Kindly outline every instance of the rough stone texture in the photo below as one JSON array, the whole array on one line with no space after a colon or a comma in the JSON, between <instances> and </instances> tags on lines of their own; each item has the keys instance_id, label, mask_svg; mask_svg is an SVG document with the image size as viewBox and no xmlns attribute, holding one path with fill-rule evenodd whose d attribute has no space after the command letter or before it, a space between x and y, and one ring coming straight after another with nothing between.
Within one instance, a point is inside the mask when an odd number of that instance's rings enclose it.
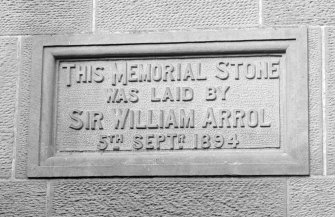
<instances>
[{"instance_id":1,"label":"rough stone texture","mask_svg":"<svg viewBox=\"0 0 335 217\"><path fill-rule=\"evenodd\" d=\"M318 216L327 217L333 217L335 212L335 179L322 177L323 178L294 178L289 180L289 185L288 189L289 195L289 216L294 216L301 217L299 216L309 217L307 216L314 217Z\"/></svg>"},{"instance_id":2,"label":"rough stone texture","mask_svg":"<svg viewBox=\"0 0 335 217\"><path fill-rule=\"evenodd\" d=\"M27 146L29 117L30 95L31 66L32 41L32 37L26 37L22 38L21 47L21 55L22 61L21 59L20 74L19 92L18 113L18 118L17 122L18 130L17 128L18 134L17 138L16 159L16 169L15 174L16 178L25 178L27 169Z\"/></svg>"},{"instance_id":3,"label":"rough stone texture","mask_svg":"<svg viewBox=\"0 0 335 217\"><path fill-rule=\"evenodd\" d=\"M124 179L102 180L72 180L54 181L52 184L53 194L51 215L54 216L193 216L285 216L285 185L286 181L283 179L255 179L257 178L243 179L224 178L216 179L211 178L203 179L161 179L155 178L153 179Z\"/></svg>"},{"instance_id":4,"label":"rough stone texture","mask_svg":"<svg viewBox=\"0 0 335 217\"><path fill-rule=\"evenodd\" d=\"M17 34L32 34L71 33L90 32L92 27L92 0L72 0L68 1L64 0L51 1L37 0L29 0L31 1L21 0L16 1L8 0L2 0L0 3L0 35Z\"/></svg>"},{"instance_id":5,"label":"rough stone texture","mask_svg":"<svg viewBox=\"0 0 335 217\"><path fill-rule=\"evenodd\" d=\"M279 1L269 0L263 0L263 19L265 25L327 25L335 25L335 1L331 0L308 0L310 1L302 0L283 0Z\"/></svg>"},{"instance_id":6,"label":"rough stone texture","mask_svg":"<svg viewBox=\"0 0 335 217\"><path fill-rule=\"evenodd\" d=\"M335 28L330 28L326 30L326 39L327 37L326 46L326 59L327 63L326 76L326 114L327 136L327 174L335 174L335 84Z\"/></svg>"},{"instance_id":7,"label":"rough stone texture","mask_svg":"<svg viewBox=\"0 0 335 217\"><path fill-rule=\"evenodd\" d=\"M0 182L0 216L12 217L23 216L29 216L33 217L42 216L46 216L46 182L37 182L33 181L29 182L25 181L20 181L18 182Z\"/></svg>"},{"instance_id":8,"label":"rough stone texture","mask_svg":"<svg viewBox=\"0 0 335 217\"><path fill-rule=\"evenodd\" d=\"M16 97L16 89L18 65L17 48L17 38L5 38L0 38L0 102L1 100L0 107L0 178L5 178L10 177L11 173L12 156L13 156L12 150L14 143L14 120Z\"/></svg>"},{"instance_id":9,"label":"rough stone texture","mask_svg":"<svg viewBox=\"0 0 335 217\"><path fill-rule=\"evenodd\" d=\"M310 159L311 174L316 174L321 175L323 172L323 156L322 141L323 143L322 134L322 73L322 68L321 33L321 28L312 28L308 30L309 66L309 139L310 151L311 161Z\"/></svg>"},{"instance_id":10,"label":"rough stone texture","mask_svg":"<svg viewBox=\"0 0 335 217\"><path fill-rule=\"evenodd\" d=\"M119 0L121 1L98 0L97 7L97 13L96 24L98 31L129 31L150 30L200 28L214 28L228 26L253 26L258 25L259 18L258 1L248 0L209 0L165 0L161 1L155 0L139 1Z\"/></svg>"},{"instance_id":11,"label":"rough stone texture","mask_svg":"<svg viewBox=\"0 0 335 217\"><path fill-rule=\"evenodd\" d=\"M0 178L8 178L11 176L11 172L12 158L13 154L12 147L14 143L14 136L13 132L8 132L0 130Z\"/></svg>"}]
</instances>

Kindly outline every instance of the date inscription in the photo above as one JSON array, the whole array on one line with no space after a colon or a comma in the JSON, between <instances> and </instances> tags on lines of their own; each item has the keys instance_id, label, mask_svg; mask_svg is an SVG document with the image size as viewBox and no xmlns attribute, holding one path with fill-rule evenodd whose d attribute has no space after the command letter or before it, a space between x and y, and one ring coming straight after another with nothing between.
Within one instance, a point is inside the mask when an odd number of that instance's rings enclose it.
<instances>
[{"instance_id":1,"label":"date inscription","mask_svg":"<svg viewBox=\"0 0 335 217\"><path fill-rule=\"evenodd\" d=\"M225 57L182 59L105 60L85 61L59 61L59 89L57 97L60 106L57 113L58 127L56 139L59 150L64 151L141 151L182 150L256 148L279 148L279 134L280 125L279 96L280 80L283 61L280 56L268 57L250 57L241 58Z\"/></svg>"}]
</instances>

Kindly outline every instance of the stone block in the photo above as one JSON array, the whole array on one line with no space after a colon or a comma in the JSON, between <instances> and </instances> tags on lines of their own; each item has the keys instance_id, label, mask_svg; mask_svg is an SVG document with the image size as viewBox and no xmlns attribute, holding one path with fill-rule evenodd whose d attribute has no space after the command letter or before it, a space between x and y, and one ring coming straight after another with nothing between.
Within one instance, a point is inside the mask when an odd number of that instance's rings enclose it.
<instances>
[{"instance_id":1,"label":"stone block","mask_svg":"<svg viewBox=\"0 0 335 217\"><path fill-rule=\"evenodd\" d=\"M5 37L7 38L0 38L0 105L0 178L6 178L10 177L11 173L11 169L13 153L14 137L14 120L15 110L18 67L17 38Z\"/></svg>"},{"instance_id":2,"label":"stone block","mask_svg":"<svg viewBox=\"0 0 335 217\"><path fill-rule=\"evenodd\" d=\"M118 1L100 0L97 2L96 23L97 31L118 32L123 32L147 30L164 30L202 28L216 28L230 26L254 26L258 25L259 16L258 1L246 0L229 1L213 0L209 1L205 0L188 0L184 1L176 0L168 0L158 1L154 0L142 1L132 1L124 0Z\"/></svg>"},{"instance_id":3,"label":"stone block","mask_svg":"<svg viewBox=\"0 0 335 217\"><path fill-rule=\"evenodd\" d=\"M12 162L12 158L13 154L12 147L14 143L14 137L13 132L9 132L3 131L0 130L0 178L9 178L11 175Z\"/></svg>"},{"instance_id":4,"label":"stone block","mask_svg":"<svg viewBox=\"0 0 335 217\"><path fill-rule=\"evenodd\" d=\"M185 216L284 216L285 212L286 194L285 179L262 178L248 178L244 179L228 178L187 179L185 178L154 178L152 179L109 179L99 180L95 179L87 180L58 180L52 182L52 202L51 215L54 216Z\"/></svg>"},{"instance_id":5,"label":"stone block","mask_svg":"<svg viewBox=\"0 0 335 217\"><path fill-rule=\"evenodd\" d=\"M327 28L326 31L326 109L327 143L327 174L331 174L331 175L335 174L335 116L335 28Z\"/></svg>"},{"instance_id":6,"label":"stone block","mask_svg":"<svg viewBox=\"0 0 335 217\"><path fill-rule=\"evenodd\" d=\"M333 178L319 177L321 178L295 178L289 179L289 184L288 189L289 195L289 203L288 212L289 216L295 216L314 217L319 216L326 217L330 217L334 216L335 210L335 179Z\"/></svg>"},{"instance_id":7,"label":"stone block","mask_svg":"<svg viewBox=\"0 0 335 217\"><path fill-rule=\"evenodd\" d=\"M18 67L17 38L5 38L0 38L0 97L1 101L0 106L0 129L5 130L13 130L14 126L14 116L16 96L16 87L18 71Z\"/></svg>"},{"instance_id":8,"label":"stone block","mask_svg":"<svg viewBox=\"0 0 335 217\"><path fill-rule=\"evenodd\" d=\"M16 169L15 174L16 178L24 178L28 175L26 174L27 170L27 156L28 134L30 98L30 92L31 68L31 64L32 42L32 37L23 37L21 44L21 60L20 71L19 94L18 107L17 128L18 134L17 132L16 153Z\"/></svg>"},{"instance_id":9,"label":"stone block","mask_svg":"<svg viewBox=\"0 0 335 217\"><path fill-rule=\"evenodd\" d=\"M322 41L321 32L321 28L310 28L308 31L308 38L309 60L309 133L310 155L310 162L311 174L316 174L321 175L323 172L323 148L322 141L323 143L322 130L322 78L322 62L321 39Z\"/></svg>"},{"instance_id":10,"label":"stone block","mask_svg":"<svg viewBox=\"0 0 335 217\"><path fill-rule=\"evenodd\" d=\"M302 0L284 0L280 1L268 0L263 0L263 19L265 25L335 25L335 1L331 0L312 0L308 1Z\"/></svg>"},{"instance_id":11,"label":"stone block","mask_svg":"<svg viewBox=\"0 0 335 217\"><path fill-rule=\"evenodd\" d=\"M27 34L48 34L71 33L75 33L90 32L92 27L92 16L93 8L91 0L72 0L68 1L64 0L54 1L32 0L33 1L20 0L18 1L4 0L0 2L0 35L11 35L16 34L20 35Z\"/></svg>"},{"instance_id":12,"label":"stone block","mask_svg":"<svg viewBox=\"0 0 335 217\"><path fill-rule=\"evenodd\" d=\"M46 182L40 181L31 181L33 182L23 181L9 182L0 182L0 216L12 217L23 216L29 216L33 217L42 216L46 216Z\"/></svg>"}]
</instances>

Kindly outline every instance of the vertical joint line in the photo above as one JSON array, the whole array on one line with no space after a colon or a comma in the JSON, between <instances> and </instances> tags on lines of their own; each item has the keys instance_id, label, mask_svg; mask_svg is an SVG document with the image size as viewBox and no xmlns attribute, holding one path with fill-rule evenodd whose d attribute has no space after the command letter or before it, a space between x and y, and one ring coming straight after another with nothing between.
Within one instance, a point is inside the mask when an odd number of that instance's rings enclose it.
<instances>
[{"instance_id":1,"label":"vertical joint line","mask_svg":"<svg viewBox=\"0 0 335 217\"><path fill-rule=\"evenodd\" d=\"M321 46L322 54L322 102L322 140L323 160L323 175L326 176L327 174L327 138L326 119L326 43L325 26L321 27L321 34L322 38L321 42L322 48Z\"/></svg>"},{"instance_id":2,"label":"vertical joint line","mask_svg":"<svg viewBox=\"0 0 335 217\"><path fill-rule=\"evenodd\" d=\"M262 11L263 9L262 0L259 0L259 23L262 27L263 23L263 22L262 15L263 17Z\"/></svg>"},{"instance_id":3,"label":"vertical joint line","mask_svg":"<svg viewBox=\"0 0 335 217\"><path fill-rule=\"evenodd\" d=\"M11 180L14 180L15 178L16 164L16 153L18 140L17 136L18 138L19 112L19 95L20 81L20 77L22 57L21 52L22 54L22 36L18 36L17 39L17 61L17 68L16 89L15 98L14 117L14 130L13 134L14 138L14 144L13 146L12 161Z\"/></svg>"},{"instance_id":4,"label":"vertical joint line","mask_svg":"<svg viewBox=\"0 0 335 217\"><path fill-rule=\"evenodd\" d=\"M92 0L92 7L93 5L92 9L93 7L92 16L92 33L94 33L96 29L95 25L96 17L96 0Z\"/></svg>"}]
</instances>

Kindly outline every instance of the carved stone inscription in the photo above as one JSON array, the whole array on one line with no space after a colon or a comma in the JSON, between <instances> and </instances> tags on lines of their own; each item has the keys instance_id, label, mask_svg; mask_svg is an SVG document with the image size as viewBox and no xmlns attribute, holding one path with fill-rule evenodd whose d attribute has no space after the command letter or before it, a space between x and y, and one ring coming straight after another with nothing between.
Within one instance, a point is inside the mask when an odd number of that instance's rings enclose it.
<instances>
[{"instance_id":1,"label":"carved stone inscription","mask_svg":"<svg viewBox=\"0 0 335 217\"><path fill-rule=\"evenodd\" d=\"M271 55L267 56L218 56L214 57L119 59L73 60L59 61L58 71L56 124L56 143L58 152L113 152L174 151L185 150L194 151L208 149L222 150L227 149L249 149L280 148L280 80L284 69L285 61L281 56Z\"/></svg>"}]
</instances>

